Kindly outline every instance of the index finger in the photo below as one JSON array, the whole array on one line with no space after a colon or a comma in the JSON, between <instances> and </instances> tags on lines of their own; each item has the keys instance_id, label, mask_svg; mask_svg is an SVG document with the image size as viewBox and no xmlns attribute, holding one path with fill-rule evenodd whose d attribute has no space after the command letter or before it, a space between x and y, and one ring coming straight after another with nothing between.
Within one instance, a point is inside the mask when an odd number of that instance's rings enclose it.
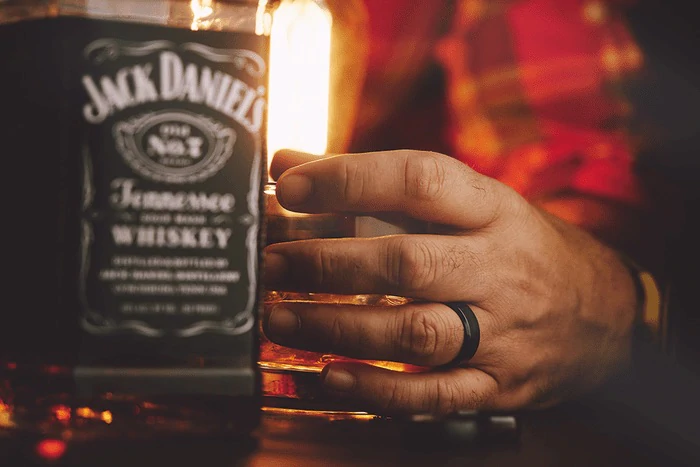
<instances>
[{"instance_id":1,"label":"index finger","mask_svg":"<svg viewBox=\"0 0 700 467\"><path fill-rule=\"evenodd\" d=\"M467 229L485 227L499 218L504 210L518 203L519 197L514 191L502 184L473 170L464 164L448 156L430 152L402 150L359 154L349 154L320 158L290 151L279 151L273 163L273 171L282 174L277 183L277 196L284 207L294 211L312 213L338 212L351 213L399 212L419 220Z\"/></svg>"}]
</instances>

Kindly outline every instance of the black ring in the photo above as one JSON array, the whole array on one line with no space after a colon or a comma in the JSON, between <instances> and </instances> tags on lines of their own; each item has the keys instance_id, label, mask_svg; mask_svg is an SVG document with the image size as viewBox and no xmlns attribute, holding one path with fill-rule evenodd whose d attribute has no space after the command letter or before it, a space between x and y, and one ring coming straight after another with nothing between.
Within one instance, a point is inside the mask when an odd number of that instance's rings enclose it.
<instances>
[{"instance_id":1,"label":"black ring","mask_svg":"<svg viewBox=\"0 0 700 467\"><path fill-rule=\"evenodd\" d=\"M480 327L476 317L469 305L463 302L443 303L453 310L461 319L464 329L464 339L459 353L451 362L445 365L447 367L455 367L467 362L476 354L480 341Z\"/></svg>"}]
</instances>

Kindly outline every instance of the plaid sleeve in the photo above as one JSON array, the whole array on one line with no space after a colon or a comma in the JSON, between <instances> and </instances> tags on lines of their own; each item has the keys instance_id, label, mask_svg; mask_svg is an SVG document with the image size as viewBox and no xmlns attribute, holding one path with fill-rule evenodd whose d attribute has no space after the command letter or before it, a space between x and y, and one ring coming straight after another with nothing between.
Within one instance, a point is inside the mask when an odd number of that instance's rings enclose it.
<instances>
[{"instance_id":1,"label":"plaid sleeve","mask_svg":"<svg viewBox=\"0 0 700 467\"><path fill-rule=\"evenodd\" d=\"M391 119L400 126L401 122L392 115L400 105L410 99L413 86L433 56L433 50L448 10L447 6L451 0L431 0L427 1L405 0L365 0L369 21L369 40L370 46L367 72L357 124L356 133L363 138L377 126ZM382 145L384 141L377 141L376 145ZM394 133L402 133L398 128Z\"/></svg>"},{"instance_id":2,"label":"plaid sleeve","mask_svg":"<svg viewBox=\"0 0 700 467\"><path fill-rule=\"evenodd\" d=\"M625 128L630 109L620 92L625 82L641 68L643 57L622 19L620 8L626 1L606 2L599 0L458 0L449 32L438 45L438 55L446 72L452 143L456 156L476 169L511 185L529 199L549 197L566 192L575 192L633 205L642 203L642 191L634 173L633 148Z\"/></svg>"}]
</instances>

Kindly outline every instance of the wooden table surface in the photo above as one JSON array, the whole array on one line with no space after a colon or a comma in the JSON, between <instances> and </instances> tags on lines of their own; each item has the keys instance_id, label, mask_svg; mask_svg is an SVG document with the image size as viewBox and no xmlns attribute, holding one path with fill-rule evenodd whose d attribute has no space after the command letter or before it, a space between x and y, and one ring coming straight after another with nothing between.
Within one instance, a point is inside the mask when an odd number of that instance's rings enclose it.
<instances>
[{"instance_id":1,"label":"wooden table surface","mask_svg":"<svg viewBox=\"0 0 700 467\"><path fill-rule=\"evenodd\" d=\"M194 467L343 466L504 466L634 466L675 465L666 461L666 453L656 452L649 440L628 439L591 420L584 408L563 406L556 409L520 414L517 418L519 428L517 433L473 440L476 424L467 420L449 424L433 422L411 422L378 418L367 420L329 420L323 418L265 412L255 439L237 443L228 439L187 439L138 442L115 441L89 444L69 448L60 462L28 464L31 456L20 456L16 445L10 440L0 440L0 466L12 467L26 465L60 465L101 467L180 466Z\"/></svg>"},{"instance_id":2,"label":"wooden table surface","mask_svg":"<svg viewBox=\"0 0 700 467\"><path fill-rule=\"evenodd\" d=\"M303 418L296 419L275 415L265 415L261 428L261 446L242 465L258 467L269 466L381 466L392 465L425 466L443 465L448 466L478 465L487 466L517 465L522 466L584 466L655 465L656 460L644 452L596 431L594 427L576 418L576 410L560 409L543 412L522 414L517 417L518 433L505 435L491 439L474 439L470 436L458 436L455 432L461 431L473 434L474 424L468 420L451 422L452 429L446 429L446 423L403 422L383 419L363 422L338 421L334 422Z\"/></svg>"}]
</instances>

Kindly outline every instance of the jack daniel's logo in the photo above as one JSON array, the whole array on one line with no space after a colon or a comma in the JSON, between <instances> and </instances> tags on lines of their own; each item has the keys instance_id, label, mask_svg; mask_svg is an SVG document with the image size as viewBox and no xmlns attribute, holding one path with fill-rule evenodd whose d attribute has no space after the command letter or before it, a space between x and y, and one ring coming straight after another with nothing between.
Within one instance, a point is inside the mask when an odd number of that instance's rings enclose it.
<instances>
[{"instance_id":1,"label":"jack daniel's logo","mask_svg":"<svg viewBox=\"0 0 700 467\"><path fill-rule=\"evenodd\" d=\"M266 103L266 67L267 39L250 33L200 32L127 23L94 22L81 33L73 50L83 55L78 68L69 75L83 96L76 109L82 114L83 179L80 293L83 310L82 327L92 335L131 333L154 338L188 338L213 333L231 337L247 335L255 324L258 267L259 191L263 176L262 135ZM113 38L122 36L154 39L134 42ZM162 263L161 258L179 261Z\"/></svg>"},{"instance_id":2,"label":"jack daniel's logo","mask_svg":"<svg viewBox=\"0 0 700 467\"><path fill-rule=\"evenodd\" d=\"M171 104L179 102L200 105L223 114L238 123L251 134L258 134L261 130L266 102L264 86L253 87L227 73L213 70L210 66L185 61L176 51L213 62L231 62L238 68L257 78L265 74L265 63L260 56L248 50L221 50L194 43L188 43L178 46L168 41L132 43L110 39L100 39L89 44L85 50L85 57L99 65L109 60L114 61L123 55L145 58L142 63L128 65L98 77L83 75L82 84L90 100L83 108L84 119L92 124L101 124L109 117L127 109L162 102ZM231 156L236 139L235 131L210 118L192 112L169 110L143 113L126 121L117 122L113 128L117 149L131 168L141 175L152 180L170 183L192 183L204 180L217 173Z\"/></svg>"}]
</instances>

